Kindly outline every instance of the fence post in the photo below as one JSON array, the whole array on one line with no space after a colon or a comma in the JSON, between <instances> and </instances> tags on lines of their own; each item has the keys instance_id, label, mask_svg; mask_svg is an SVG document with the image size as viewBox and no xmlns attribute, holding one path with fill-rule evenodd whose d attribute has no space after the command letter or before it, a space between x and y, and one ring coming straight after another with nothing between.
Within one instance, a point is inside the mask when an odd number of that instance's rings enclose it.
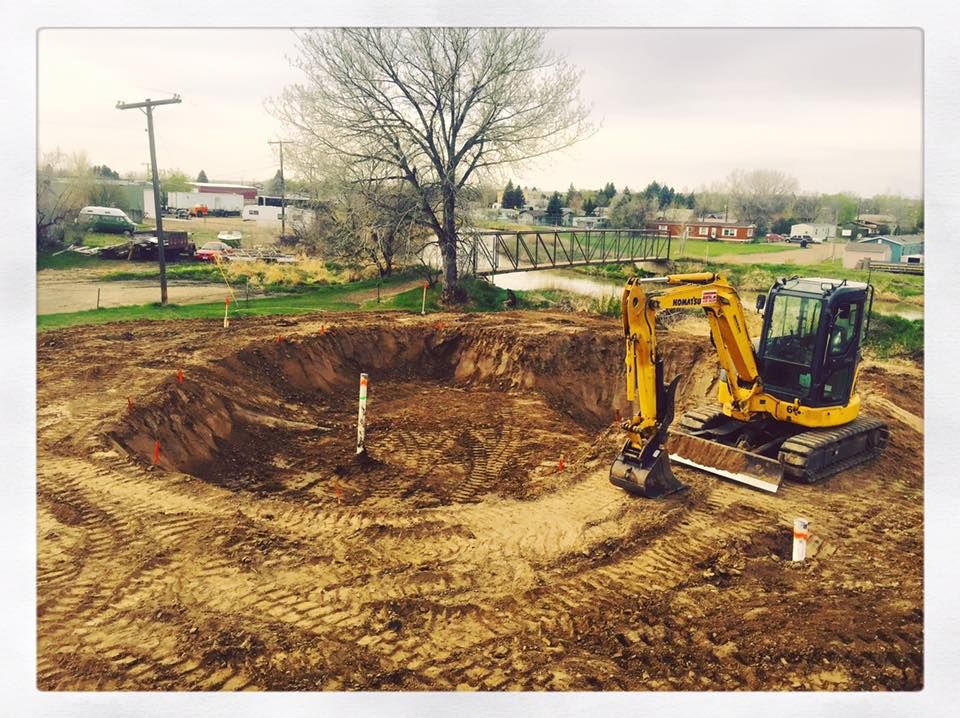
<instances>
[{"instance_id":1,"label":"fence post","mask_svg":"<svg viewBox=\"0 0 960 718\"><path fill-rule=\"evenodd\" d=\"M365 453L365 419L367 398L368 376L366 373L360 373L358 421L356 453L358 456Z\"/></svg>"},{"instance_id":2,"label":"fence post","mask_svg":"<svg viewBox=\"0 0 960 718\"><path fill-rule=\"evenodd\" d=\"M793 549L792 560L795 562L801 562L805 560L806 556L806 545L809 534L808 530L809 520L802 518L797 518L794 520L793 535Z\"/></svg>"}]
</instances>

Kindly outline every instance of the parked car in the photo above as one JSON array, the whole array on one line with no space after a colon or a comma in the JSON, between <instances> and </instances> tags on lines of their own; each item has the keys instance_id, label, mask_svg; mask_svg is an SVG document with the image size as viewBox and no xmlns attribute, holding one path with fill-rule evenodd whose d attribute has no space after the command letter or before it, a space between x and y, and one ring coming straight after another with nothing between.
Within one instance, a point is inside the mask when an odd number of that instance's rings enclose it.
<instances>
[{"instance_id":1,"label":"parked car","mask_svg":"<svg viewBox=\"0 0 960 718\"><path fill-rule=\"evenodd\" d=\"M176 219L190 219L190 214L189 210L185 209L178 209L176 212Z\"/></svg>"},{"instance_id":2,"label":"parked car","mask_svg":"<svg viewBox=\"0 0 960 718\"><path fill-rule=\"evenodd\" d=\"M195 259L201 261L215 261L216 258L224 258L234 253L234 249L228 245L221 241L211 241L202 245L194 254Z\"/></svg>"},{"instance_id":3,"label":"parked car","mask_svg":"<svg viewBox=\"0 0 960 718\"><path fill-rule=\"evenodd\" d=\"M137 226L123 211L117 208L90 206L81 209L75 222L84 229L90 231L109 233L128 233L132 236Z\"/></svg>"},{"instance_id":4,"label":"parked car","mask_svg":"<svg viewBox=\"0 0 960 718\"><path fill-rule=\"evenodd\" d=\"M805 248L810 244L814 242L814 240L811 236L807 235L795 235L795 236L788 237L786 241L790 243L796 243L800 244L801 248Z\"/></svg>"}]
</instances>

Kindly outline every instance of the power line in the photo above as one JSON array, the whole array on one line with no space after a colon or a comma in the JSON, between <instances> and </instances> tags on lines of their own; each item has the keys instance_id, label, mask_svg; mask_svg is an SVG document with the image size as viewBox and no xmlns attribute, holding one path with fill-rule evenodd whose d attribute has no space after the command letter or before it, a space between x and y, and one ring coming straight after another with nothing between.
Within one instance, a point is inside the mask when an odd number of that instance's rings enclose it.
<instances>
[{"instance_id":1,"label":"power line","mask_svg":"<svg viewBox=\"0 0 960 718\"><path fill-rule=\"evenodd\" d=\"M182 101L176 93L173 98L162 100L154 101L149 98L142 102L136 103L125 103L118 101L115 108L122 110L139 109L146 115L149 139L150 159L154 199L161 296L161 305L167 305L167 286L165 266L164 238L162 224L161 201L156 156L153 122L153 107L162 105L178 104Z\"/></svg>"},{"instance_id":2,"label":"power line","mask_svg":"<svg viewBox=\"0 0 960 718\"><path fill-rule=\"evenodd\" d=\"M292 143L291 141L283 140L279 140L275 141L268 141L268 145L279 144L280 173L281 185L281 242L285 236L285 181L283 169L283 145Z\"/></svg>"}]
</instances>

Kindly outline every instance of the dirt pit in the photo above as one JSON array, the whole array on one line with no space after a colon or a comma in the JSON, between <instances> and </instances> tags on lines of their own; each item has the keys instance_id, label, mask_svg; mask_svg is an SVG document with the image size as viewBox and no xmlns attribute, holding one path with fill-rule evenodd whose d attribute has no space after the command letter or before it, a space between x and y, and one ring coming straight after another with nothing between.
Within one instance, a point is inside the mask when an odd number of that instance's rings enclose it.
<instances>
[{"instance_id":1,"label":"dirt pit","mask_svg":"<svg viewBox=\"0 0 960 718\"><path fill-rule=\"evenodd\" d=\"M687 491L658 501L631 498L607 482L607 470L622 440L615 419L627 413L620 328L610 320L520 313L495 316L340 315L336 318L247 319L225 334L213 322L145 323L54 331L39 337L38 478L38 685L43 689L295 690L388 689L436 690L915 689L922 687L922 403L922 370L912 365L869 365L862 376L865 408L891 423L891 443L882 459L815 486L788 484L774 497L676 466ZM713 400L716 365L707 340L674 327L663 336L668 376L681 372L677 411ZM366 457L355 456L359 372L370 375ZM809 517L815 534L804 565L789 562L792 519Z\"/></svg>"}]
</instances>

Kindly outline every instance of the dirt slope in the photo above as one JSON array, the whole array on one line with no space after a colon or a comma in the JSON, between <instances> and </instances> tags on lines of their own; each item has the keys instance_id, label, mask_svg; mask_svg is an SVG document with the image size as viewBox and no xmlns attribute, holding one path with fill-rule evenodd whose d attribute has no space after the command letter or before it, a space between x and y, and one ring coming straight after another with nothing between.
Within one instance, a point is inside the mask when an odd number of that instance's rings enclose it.
<instances>
[{"instance_id":1,"label":"dirt slope","mask_svg":"<svg viewBox=\"0 0 960 718\"><path fill-rule=\"evenodd\" d=\"M622 345L616 321L521 313L493 316L338 315L334 317L246 319L226 332L209 321L128 324L47 332L38 339L38 686L58 690L457 689L919 689L922 685L922 373L912 366L868 365L862 380L865 407L891 423L891 443L883 459L816 486L787 485L774 497L678 468L690 491L659 502L630 498L607 482L607 470L620 440L614 417L624 413ZM715 368L707 339L674 328L664 337L669 373L684 372L679 402L690 407L712 397ZM354 457L357 375L370 372L369 460ZM799 568L790 562L790 528L795 515L813 520L812 558ZM152 467L155 442L161 443L159 466Z\"/></svg>"}]
</instances>

